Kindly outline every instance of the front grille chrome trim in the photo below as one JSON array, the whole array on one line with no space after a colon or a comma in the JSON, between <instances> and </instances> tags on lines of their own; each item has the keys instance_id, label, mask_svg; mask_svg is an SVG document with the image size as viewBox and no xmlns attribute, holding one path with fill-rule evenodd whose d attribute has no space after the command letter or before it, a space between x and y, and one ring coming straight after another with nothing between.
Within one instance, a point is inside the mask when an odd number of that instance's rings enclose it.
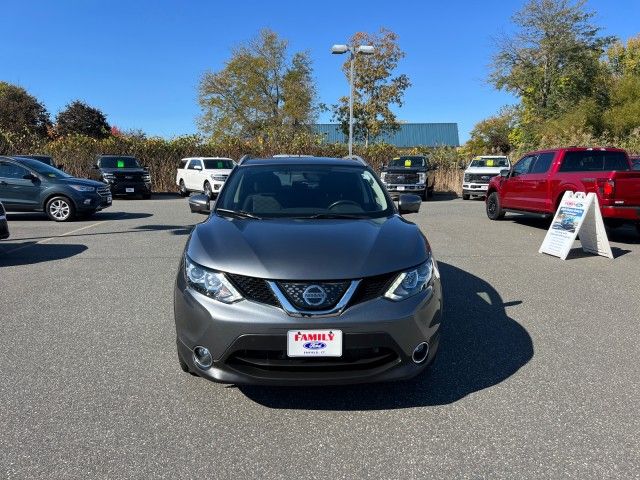
<instances>
[{"instance_id":1,"label":"front grille chrome trim","mask_svg":"<svg viewBox=\"0 0 640 480\"><path fill-rule=\"evenodd\" d=\"M273 281L267 281L267 283L285 311L289 316L296 317L327 317L340 315L348 304L356 290L361 280L352 280L348 288L338 303L333 308L326 310L301 310L296 308L287 298L276 283Z\"/></svg>"}]
</instances>

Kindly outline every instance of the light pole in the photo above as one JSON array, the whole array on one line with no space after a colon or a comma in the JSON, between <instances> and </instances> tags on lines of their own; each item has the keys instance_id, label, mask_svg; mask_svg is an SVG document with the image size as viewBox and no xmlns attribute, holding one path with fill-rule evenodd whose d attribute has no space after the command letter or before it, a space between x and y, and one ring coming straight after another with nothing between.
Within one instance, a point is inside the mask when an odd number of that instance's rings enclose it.
<instances>
[{"instance_id":1,"label":"light pole","mask_svg":"<svg viewBox=\"0 0 640 480\"><path fill-rule=\"evenodd\" d=\"M346 45L333 45L331 49L332 54L343 54L349 52L350 54L350 74L349 79L350 85L349 108L349 141L348 146L350 158L352 156L353 136L353 104L354 82L354 66L356 54L371 55L374 53L374 47L369 45L363 45L356 47L350 47Z\"/></svg>"}]
</instances>

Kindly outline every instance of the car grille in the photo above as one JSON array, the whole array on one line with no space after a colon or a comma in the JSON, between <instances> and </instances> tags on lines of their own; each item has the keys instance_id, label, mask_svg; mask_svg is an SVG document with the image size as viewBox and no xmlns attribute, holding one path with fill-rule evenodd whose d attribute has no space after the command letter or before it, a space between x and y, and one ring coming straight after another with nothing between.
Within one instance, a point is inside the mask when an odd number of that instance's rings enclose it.
<instances>
[{"instance_id":1,"label":"car grille","mask_svg":"<svg viewBox=\"0 0 640 480\"><path fill-rule=\"evenodd\" d=\"M482 184L488 184L491 178L496 175L490 174L465 174L464 177L464 181L466 182L470 182Z\"/></svg>"},{"instance_id":2,"label":"car grille","mask_svg":"<svg viewBox=\"0 0 640 480\"><path fill-rule=\"evenodd\" d=\"M404 173L400 174L392 173L386 173L384 180L386 184L414 184L418 183L418 173Z\"/></svg>"},{"instance_id":3,"label":"car grille","mask_svg":"<svg viewBox=\"0 0 640 480\"><path fill-rule=\"evenodd\" d=\"M327 282L294 282L278 281L277 284L288 300L297 308L303 310L323 310L333 308L341 299L350 285L351 281ZM226 276L244 297L249 300L277 307L281 306L265 279L227 273ZM385 274L363 278L359 284L350 301L349 306L365 302L383 296L386 291L397 276L397 271ZM318 306L310 306L303 299L304 290L311 285L321 285L327 294L327 300Z\"/></svg>"},{"instance_id":4,"label":"car grille","mask_svg":"<svg viewBox=\"0 0 640 480\"><path fill-rule=\"evenodd\" d=\"M115 179L119 181L139 182L143 181L143 175L144 174L140 173L115 172L114 175Z\"/></svg>"},{"instance_id":5,"label":"car grille","mask_svg":"<svg viewBox=\"0 0 640 480\"><path fill-rule=\"evenodd\" d=\"M279 307L280 305L277 299L269 287L265 280L258 278L234 274L226 274L227 277L246 299L265 304Z\"/></svg>"},{"instance_id":6,"label":"car grille","mask_svg":"<svg viewBox=\"0 0 640 480\"><path fill-rule=\"evenodd\" d=\"M287 298L297 309L304 310L326 310L335 307L336 305L344 295L351 283L350 281L342 281L338 282L276 282L278 286Z\"/></svg>"},{"instance_id":7,"label":"car grille","mask_svg":"<svg viewBox=\"0 0 640 480\"><path fill-rule=\"evenodd\" d=\"M111 193L109 186L106 186L102 187L98 187L97 192L100 196L105 197L109 196Z\"/></svg>"}]
</instances>

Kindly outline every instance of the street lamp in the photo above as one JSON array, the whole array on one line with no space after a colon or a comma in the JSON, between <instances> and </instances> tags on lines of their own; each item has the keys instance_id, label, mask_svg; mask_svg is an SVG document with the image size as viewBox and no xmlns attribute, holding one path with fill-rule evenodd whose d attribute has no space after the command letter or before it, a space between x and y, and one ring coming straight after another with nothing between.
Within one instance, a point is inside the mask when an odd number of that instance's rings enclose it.
<instances>
[{"instance_id":1,"label":"street lamp","mask_svg":"<svg viewBox=\"0 0 640 480\"><path fill-rule=\"evenodd\" d=\"M332 54L339 54L350 53L350 86L349 109L349 157L352 157L353 133L353 101L354 79L354 63L356 54L370 55L374 54L374 47L369 45L363 45L356 47L350 47L346 45L338 44L332 46L331 51Z\"/></svg>"}]
</instances>

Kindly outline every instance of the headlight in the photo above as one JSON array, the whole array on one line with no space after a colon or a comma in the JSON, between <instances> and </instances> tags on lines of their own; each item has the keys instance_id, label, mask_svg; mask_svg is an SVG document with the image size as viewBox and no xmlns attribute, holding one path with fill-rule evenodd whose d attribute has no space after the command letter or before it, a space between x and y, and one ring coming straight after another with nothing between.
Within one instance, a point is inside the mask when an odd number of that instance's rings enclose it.
<instances>
[{"instance_id":1,"label":"headlight","mask_svg":"<svg viewBox=\"0 0 640 480\"><path fill-rule=\"evenodd\" d=\"M223 175L218 175L212 174L211 177L214 181L224 182L225 181L227 177Z\"/></svg>"},{"instance_id":2,"label":"headlight","mask_svg":"<svg viewBox=\"0 0 640 480\"><path fill-rule=\"evenodd\" d=\"M425 183L426 181L426 173L418 173L418 183Z\"/></svg>"},{"instance_id":3,"label":"headlight","mask_svg":"<svg viewBox=\"0 0 640 480\"><path fill-rule=\"evenodd\" d=\"M70 185L70 187L77 191L84 192L94 192L95 190L95 188L93 187L81 185Z\"/></svg>"},{"instance_id":4,"label":"headlight","mask_svg":"<svg viewBox=\"0 0 640 480\"><path fill-rule=\"evenodd\" d=\"M385 182L386 178L386 172L382 172L380 175L380 178L382 182Z\"/></svg>"},{"instance_id":5,"label":"headlight","mask_svg":"<svg viewBox=\"0 0 640 480\"><path fill-rule=\"evenodd\" d=\"M147 182L151 181L151 177L150 174L143 174L143 179L146 183Z\"/></svg>"},{"instance_id":6,"label":"headlight","mask_svg":"<svg viewBox=\"0 0 640 480\"><path fill-rule=\"evenodd\" d=\"M189 285L198 291L214 299L224 303L232 303L242 299L240 294L226 278L223 273L210 270L197 264L190 260L188 256L185 256L185 274Z\"/></svg>"},{"instance_id":7,"label":"headlight","mask_svg":"<svg viewBox=\"0 0 640 480\"><path fill-rule=\"evenodd\" d=\"M429 259L424 263L416 267L401 273L399 275L384 295L385 298L396 301L404 300L424 290L428 285L433 275L434 267L432 257L430 255Z\"/></svg>"}]
</instances>

